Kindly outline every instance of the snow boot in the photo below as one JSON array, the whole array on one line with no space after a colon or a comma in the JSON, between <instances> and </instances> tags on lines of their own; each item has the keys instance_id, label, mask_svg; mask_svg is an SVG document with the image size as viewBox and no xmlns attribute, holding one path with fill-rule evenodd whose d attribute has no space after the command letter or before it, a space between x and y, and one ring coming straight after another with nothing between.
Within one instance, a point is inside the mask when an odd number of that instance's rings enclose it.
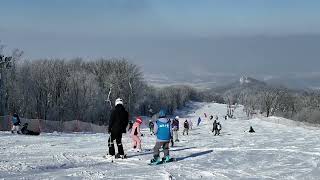
<instances>
[{"instance_id":1,"label":"snow boot","mask_svg":"<svg viewBox=\"0 0 320 180\"><path fill-rule=\"evenodd\" d=\"M115 156L115 159L121 159L119 158L123 159L126 159L128 157L125 155L120 155L118 152Z\"/></svg>"},{"instance_id":2,"label":"snow boot","mask_svg":"<svg viewBox=\"0 0 320 180\"><path fill-rule=\"evenodd\" d=\"M171 160L170 156L167 156L162 159L162 160L164 163L168 162L172 161Z\"/></svg>"},{"instance_id":3,"label":"snow boot","mask_svg":"<svg viewBox=\"0 0 320 180\"><path fill-rule=\"evenodd\" d=\"M161 163L161 160L159 156L155 156L153 157L155 158L151 159L150 163L151 161L151 164L157 164Z\"/></svg>"}]
</instances>

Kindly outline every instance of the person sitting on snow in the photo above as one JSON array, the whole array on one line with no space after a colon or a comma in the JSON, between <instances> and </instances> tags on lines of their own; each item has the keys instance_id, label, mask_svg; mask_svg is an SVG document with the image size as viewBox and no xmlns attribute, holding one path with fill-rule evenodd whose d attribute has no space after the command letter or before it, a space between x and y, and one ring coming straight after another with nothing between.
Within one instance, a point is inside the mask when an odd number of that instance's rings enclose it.
<instances>
[{"instance_id":1,"label":"person sitting on snow","mask_svg":"<svg viewBox=\"0 0 320 180\"><path fill-rule=\"evenodd\" d=\"M160 150L162 147L164 155L164 156L162 159L162 161L166 162L170 161L169 151L169 147L170 141L172 138L172 127L170 121L166 118L166 114L165 110L160 110L159 115L159 119L155 122L154 127L154 133L155 133L157 137L155 146L154 147L154 153L153 158L151 161L152 165L153 164L161 163L160 154Z\"/></svg>"},{"instance_id":2,"label":"person sitting on snow","mask_svg":"<svg viewBox=\"0 0 320 180\"><path fill-rule=\"evenodd\" d=\"M40 135L40 132L36 132L29 130L28 129L28 123L25 123L22 128L21 130L22 134L27 135Z\"/></svg>"},{"instance_id":3,"label":"person sitting on snow","mask_svg":"<svg viewBox=\"0 0 320 180\"><path fill-rule=\"evenodd\" d=\"M250 126L249 134L250 133L255 133L255 132L252 126Z\"/></svg>"},{"instance_id":4,"label":"person sitting on snow","mask_svg":"<svg viewBox=\"0 0 320 180\"><path fill-rule=\"evenodd\" d=\"M140 136L143 136L140 131L140 127L142 123L142 118L137 116L136 121L133 125L131 132L131 137L133 141L133 149L137 151L137 152L141 152L141 141Z\"/></svg>"}]
</instances>

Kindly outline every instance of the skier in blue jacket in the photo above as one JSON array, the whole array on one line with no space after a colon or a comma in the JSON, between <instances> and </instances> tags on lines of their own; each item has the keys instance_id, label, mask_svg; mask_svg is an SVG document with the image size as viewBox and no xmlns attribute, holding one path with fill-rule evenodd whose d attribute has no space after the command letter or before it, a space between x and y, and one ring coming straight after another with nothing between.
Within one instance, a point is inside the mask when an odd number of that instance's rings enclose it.
<instances>
[{"instance_id":1,"label":"skier in blue jacket","mask_svg":"<svg viewBox=\"0 0 320 180\"><path fill-rule=\"evenodd\" d=\"M169 155L169 147L170 141L172 137L172 131L171 122L166 118L166 114L165 110L160 110L159 115L159 119L155 122L154 127L154 132L157 137L156 143L154 147L154 157L151 161L151 163L155 163L156 164L161 162L160 155L160 149L162 148L164 153L164 157L162 159L163 162L167 162L171 160L170 156Z\"/></svg>"}]
</instances>

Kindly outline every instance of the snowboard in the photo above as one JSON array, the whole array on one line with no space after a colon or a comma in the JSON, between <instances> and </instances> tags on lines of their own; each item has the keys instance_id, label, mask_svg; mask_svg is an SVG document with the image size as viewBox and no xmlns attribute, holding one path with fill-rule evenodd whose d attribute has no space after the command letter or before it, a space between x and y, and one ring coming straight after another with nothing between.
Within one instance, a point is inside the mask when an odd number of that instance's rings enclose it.
<instances>
[{"instance_id":1,"label":"snowboard","mask_svg":"<svg viewBox=\"0 0 320 180\"><path fill-rule=\"evenodd\" d=\"M166 162L163 160L157 163L151 163L151 162L147 164L151 166L164 164L172 162L175 162L177 160L174 158L170 158L168 162L167 160Z\"/></svg>"}]
</instances>

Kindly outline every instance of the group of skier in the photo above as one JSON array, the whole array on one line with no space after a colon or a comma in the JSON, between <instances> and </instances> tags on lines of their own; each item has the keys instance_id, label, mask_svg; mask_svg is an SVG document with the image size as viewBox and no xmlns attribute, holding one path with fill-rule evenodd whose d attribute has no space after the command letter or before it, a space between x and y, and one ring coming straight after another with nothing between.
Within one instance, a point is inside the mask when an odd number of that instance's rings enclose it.
<instances>
[{"instance_id":1,"label":"group of skier","mask_svg":"<svg viewBox=\"0 0 320 180\"><path fill-rule=\"evenodd\" d=\"M129 116L123 105L123 100L119 98L115 101L115 107L111 114L110 120L108 128L108 132L110 135L108 141L109 152L108 156L118 158L126 158L123 148L122 141L122 134L126 132L128 124L129 126L128 130L132 139L132 150L136 152L141 152L141 136L143 136L140 130L140 128L143 123L143 120L140 116L136 117L135 122L129 122ZM159 116L156 121L149 120L148 126L151 134L156 136L156 143L153 149L153 158L151 161L152 164L157 164L159 163L171 161L172 159L169 154L169 145L173 146L175 142L179 142L179 133L180 127L179 116L177 116L173 119L168 118L165 110L161 109L158 114ZM183 130L182 135L189 135L189 130L192 129L192 121L186 119L183 123ZM212 132L216 135L219 135L221 130L221 126L220 122L217 122L217 115L215 120L214 120ZM118 149L118 154L115 153L114 140L116 142ZM162 149L164 156L160 159L160 149ZM209 118L213 120L213 115ZM199 116L200 122L201 120Z\"/></svg>"}]
</instances>

